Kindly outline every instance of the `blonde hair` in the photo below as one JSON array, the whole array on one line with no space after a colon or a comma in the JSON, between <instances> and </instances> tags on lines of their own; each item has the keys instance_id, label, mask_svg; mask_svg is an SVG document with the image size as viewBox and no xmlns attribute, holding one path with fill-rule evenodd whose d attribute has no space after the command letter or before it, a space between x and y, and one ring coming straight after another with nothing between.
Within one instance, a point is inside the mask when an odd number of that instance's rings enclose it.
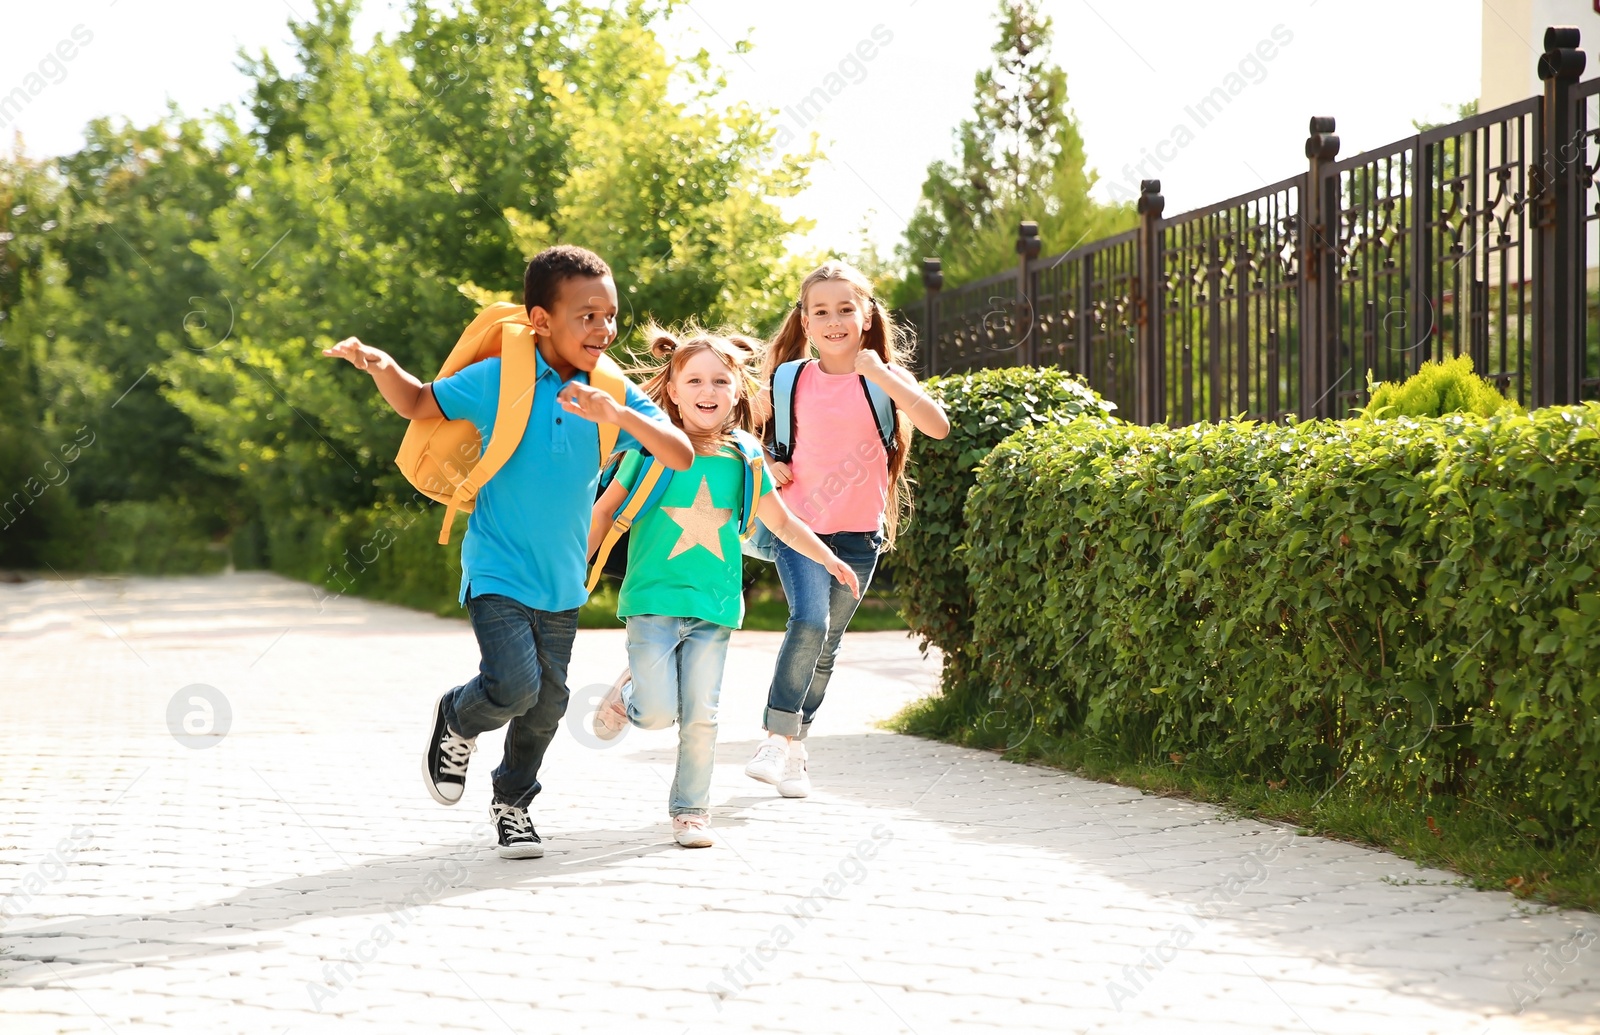
<instances>
[{"instance_id":1,"label":"blonde hair","mask_svg":"<svg viewBox=\"0 0 1600 1035\"><path fill-rule=\"evenodd\" d=\"M756 407L761 385L751 370L759 364L764 347L759 339L736 333L710 332L694 324L687 324L674 331L652 323L644 330L650 356L658 362L628 371L642 380L639 388L666 413L674 425L686 431L680 411L671 398L667 387L689 359L702 352L711 351L734 376L737 398L723 426L707 444L719 448L733 444L735 429L754 433L758 424Z\"/></svg>"},{"instance_id":2,"label":"blonde hair","mask_svg":"<svg viewBox=\"0 0 1600 1035\"><path fill-rule=\"evenodd\" d=\"M831 259L811 272L802 281L798 299L767 349L762 381L770 389L773 374L783 363L812 356L812 350L803 325L806 298L811 288L824 281L842 281L850 286L868 317L868 324L862 336L862 348L875 352L885 365L910 366L913 351L896 326L888 310L879 302L867 277L848 263ZM901 520L910 513L912 501L910 485L905 473L913 427L905 415L896 407L894 442L888 453L889 493L885 514L885 549L892 549Z\"/></svg>"}]
</instances>

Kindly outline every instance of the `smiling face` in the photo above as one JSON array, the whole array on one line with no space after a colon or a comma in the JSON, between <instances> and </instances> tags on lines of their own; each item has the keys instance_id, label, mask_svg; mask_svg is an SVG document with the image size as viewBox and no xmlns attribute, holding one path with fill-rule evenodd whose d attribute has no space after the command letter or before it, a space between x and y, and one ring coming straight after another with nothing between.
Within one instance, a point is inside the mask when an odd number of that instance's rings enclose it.
<instances>
[{"instance_id":1,"label":"smiling face","mask_svg":"<svg viewBox=\"0 0 1600 1035\"><path fill-rule=\"evenodd\" d=\"M802 326L807 336L823 356L851 360L860 349L863 335L870 325L870 319L855 286L841 278L818 281L807 291L802 318Z\"/></svg>"},{"instance_id":2,"label":"smiling face","mask_svg":"<svg viewBox=\"0 0 1600 1035\"><path fill-rule=\"evenodd\" d=\"M528 314L538 336L541 354L563 379L571 377L575 371L589 372L594 370L600 358L615 339L618 298L614 280L609 276L567 277L558 287L556 300L549 311L537 305Z\"/></svg>"},{"instance_id":3,"label":"smiling face","mask_svg":"<svg viewBox=\"0 0 1600 1035\"><path fill-rule=\"evenodd\" d=\"M712 348L701 348L679 364L667 387L668 396L677 409L686 431L709 434L722 431L738 399L738 381L734 373Z\"/></svg>"}]
</instances>

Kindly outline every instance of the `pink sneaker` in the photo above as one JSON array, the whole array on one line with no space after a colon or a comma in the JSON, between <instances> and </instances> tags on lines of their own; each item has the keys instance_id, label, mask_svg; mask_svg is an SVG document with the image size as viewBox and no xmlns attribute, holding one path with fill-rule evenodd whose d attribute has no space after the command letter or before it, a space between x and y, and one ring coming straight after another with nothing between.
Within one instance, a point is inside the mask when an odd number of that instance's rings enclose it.
<instances>
[{"instance_id":1,"label":"pink sneaker","mask_svg":"<svg viewBox=\"0 0 1600 1035\"><path fill-rule=\"evenodd\" d=\"M714 846L716 842L710 830L707 817L699 814L682 814L673 817L672 823L675 839L679 845L688 848L701 848Z\"/></svg>"}]
</instances>

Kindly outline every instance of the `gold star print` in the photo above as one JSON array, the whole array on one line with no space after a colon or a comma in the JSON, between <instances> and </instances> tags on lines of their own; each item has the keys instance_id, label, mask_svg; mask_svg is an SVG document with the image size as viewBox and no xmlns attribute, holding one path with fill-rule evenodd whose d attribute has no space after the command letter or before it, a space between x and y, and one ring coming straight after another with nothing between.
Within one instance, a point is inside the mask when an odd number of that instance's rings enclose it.
<instances>
[{"instance_id":1,"label":"gold star print","mask_svg":"<svg viewBox=\"0 0 1600 1035\"><path fill-rule=\"evenodd\" d=\"M697 545L704 547L713 553L719 561L724 559L720 537L721 528L731 519L733 512L731 508L716 508L711 505L711 496L706 479L703 475L692 507L664 507L660 508L683 530L668 556L669 560Z\"/></svg>"}]
</instances>

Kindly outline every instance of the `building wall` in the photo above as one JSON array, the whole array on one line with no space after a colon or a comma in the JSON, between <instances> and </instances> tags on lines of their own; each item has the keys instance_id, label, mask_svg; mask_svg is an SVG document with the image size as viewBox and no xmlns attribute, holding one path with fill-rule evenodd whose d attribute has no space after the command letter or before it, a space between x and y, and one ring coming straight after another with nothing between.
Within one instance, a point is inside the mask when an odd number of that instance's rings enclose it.
<instances>
[{"instance_id":1,"label":"building wall","mask_svg":"<svg viewBox=\"0 0 1600 1035\"><path fill-rule=\"evenodd\" d=\"M1537 61L1543 50L1543 31L1551 25L1570 25L1580 28L1584 50L1590 55L1590 66L1586 71L1586 77L1600 72L1595 66L1596 55L1600 53L1600 15L1595 12L1595 0L1485 0L1482 4L1482 42L1479 111L1487 111L1542 92L1543 87L1537 75Z\"/></svg>"}]
</instances>

